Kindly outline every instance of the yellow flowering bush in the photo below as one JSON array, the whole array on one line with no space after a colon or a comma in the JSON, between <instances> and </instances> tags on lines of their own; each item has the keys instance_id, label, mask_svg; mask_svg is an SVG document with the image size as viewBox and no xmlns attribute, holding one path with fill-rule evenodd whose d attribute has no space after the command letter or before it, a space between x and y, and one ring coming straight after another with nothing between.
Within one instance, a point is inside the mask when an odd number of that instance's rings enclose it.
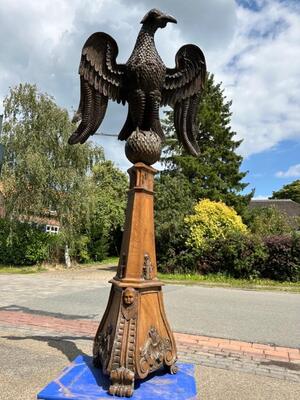
<instances>
[{"instance_id":1,"label":"yellow flowering bush","mask_svg":"<svg viewBox=\"0 0 300 400\"><path fill-rule=\"evenodd\" d=\"M190 215L185 218L185 222L189 229L189 237L187 241L187 245L193 248L202 249L206 248L209 242L221 238L225 238L228 234L236 232L237 233L247 233L247 227L242 221L241 217L237 214L235 210L221 201L217 202L204 199L197 203L194 208L194 214Z\"/></svg>"}]
</instances>

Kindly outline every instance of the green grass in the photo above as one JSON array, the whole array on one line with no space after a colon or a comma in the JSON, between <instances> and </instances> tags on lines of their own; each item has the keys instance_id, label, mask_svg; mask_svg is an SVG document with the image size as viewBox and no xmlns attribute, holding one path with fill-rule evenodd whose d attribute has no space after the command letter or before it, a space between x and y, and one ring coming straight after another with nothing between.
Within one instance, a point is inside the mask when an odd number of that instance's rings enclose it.
<instances>
[{"instance_id":1,"label":"green grass","mask_svg":"<svg viewBox=\"0 0 300 400\"><path fill-rule=\"evenodd\" d=\"M46 265L23 266L0 265L0 274L3 273L8 274L6 273L13 274L29 274L47 271L52 269L56 266ZM83 264L78 264L73 267L72 266L72 270L77 269L87 268L95 266L99 266L104 265L111 264L115 265L118 264L118 257L109 257L99 262L95 262ZM62 263L59 267L63 270L65 268L63 264Z\"/></svg>"},{"instance_id":2,"label":"green grass","mask_svg":"<svg viewBox=\"0 0 300 400\"><path fill-rule=\"evenodd\" d=\"M80 267L89 267L99 265L99 266L102 265L110 264L117 265L119 260L119 257L109 257L101 261L97 261L85 263L83 264L79 264Z\"/></svg>"},{"instance_id":3,"label":"green grass","mask_svg":"<svg viewBox=\"0 0 300 400\"><path fill-rule=\"evenodd\" d=\"M29 274L46 271L47 270L44 266L40 265L28 266L16 266L4 265L0 265L0 275L1 273L20 274Z\"/></svg>"},{"instance_id":4,"label":"green grass","mask_svg":"<svg viewBox=\"0 0 300 400\"><path fill-rule=\"evenodd\" d=\"M279 282L271 280L263 279L255 279L251 280L243 279L237 279L220 274L210 274L206 275L192 274L167 274L159 273L158 276L162 281L169 283L194 284L209 286L231 287L253 289L274 290L278 290L296 292L300 292L300 282Z\"/></svg>"}]
</instances>

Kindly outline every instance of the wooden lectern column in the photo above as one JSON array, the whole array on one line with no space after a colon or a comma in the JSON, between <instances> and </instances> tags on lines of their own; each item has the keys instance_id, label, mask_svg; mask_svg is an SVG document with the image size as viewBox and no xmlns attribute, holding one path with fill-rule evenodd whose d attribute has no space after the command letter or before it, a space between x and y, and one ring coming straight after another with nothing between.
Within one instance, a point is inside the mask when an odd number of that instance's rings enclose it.
<instances>
[{"instance_id":1,"label":"wooden lectern column","mask_svg":"<svg viewBox=\"0 0 300 400\"><path fill-rule=\"evenodd\" d=\"M130 184L126 214L125 227L122 240L121 255L116 276L110 281L112 285L108 304L95 337L93 353L95 365L102 368L103 372L110 376L111 382L109 393L114 395L130 397L133 393L135 379L143 379L150 373L167 365L174 374L177 370L175 363L177 359L176 344L165 315L162 294L162 284L157 278L157 271L155 247L153 194L154 176L157 171L153 168L142 163L137 163L128 170L130 177Z\"/></svg>"}]
</instances>

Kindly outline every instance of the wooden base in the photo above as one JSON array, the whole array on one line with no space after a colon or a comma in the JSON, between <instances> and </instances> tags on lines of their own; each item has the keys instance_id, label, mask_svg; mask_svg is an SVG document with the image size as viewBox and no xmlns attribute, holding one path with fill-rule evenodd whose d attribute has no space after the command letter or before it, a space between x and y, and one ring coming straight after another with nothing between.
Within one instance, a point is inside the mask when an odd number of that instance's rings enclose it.
<instances>
[{"instance_id":1,"label":"wooden base","mask_svg":"<svg viewBox=\"0 0 300 400\"><path fill-rule=\"evenodd\" d=\"M107 307L95 337L93 351L94 365L102 368L103 373L110 376L111 382L109 393L113 395L130 397L133 393L135 378L143 379L150 373L164 366L168 367L171 373L177 372L175 364L177 359L176 344L166 318L163 302L162 291L163 284L157 279L157 272L155 248L153 210L153 182L156 171L152 168L142 163L137 163L128 171L130 175L130 189L128 195L128 201L125 226L122 243L121 256L116 277L111 280L112 286Z\"/></svg>"}]
</instances>

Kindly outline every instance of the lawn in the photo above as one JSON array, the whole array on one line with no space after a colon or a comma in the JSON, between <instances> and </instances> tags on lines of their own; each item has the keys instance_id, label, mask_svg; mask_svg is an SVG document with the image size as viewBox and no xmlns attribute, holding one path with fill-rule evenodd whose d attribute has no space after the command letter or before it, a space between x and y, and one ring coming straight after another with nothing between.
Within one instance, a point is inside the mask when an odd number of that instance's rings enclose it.
<instances>
[{"instance_id":1,"label":"lawn","mask_svg":"<svg viewBox=\"0 0 300 400\"><path fill-rule=\"evenodd\" d=\"M271 280L263 279L254 279L250 280L246 279L237 279L220 274L210 274L206 275L192 274L165 274L159 273L158 276L161 280L167 283L193 284L209 286L231 287L248 289L277 290L295 292L300 292L300 282L280 282Z\"/></svg>"},{"instance_id":2,"label":"lawn","mask_svg":"<svg viewBox=\"0 0 300 400\"><path fill-rule=\"evenodd\" d=\"M27 274L34 273L43 272L56 269L67 269L63 264L58 264L54 265L50 264L41 264L43 265L25 266L18 266L4 265L0 265L0 273L23 274ZM105 265L118 265L118 257L109 257L99 262L95 262L83 264L76 264L69 269L73 269L71 270L78 269L89 268L91 267Z\"/></svg>"}]
</instances>

